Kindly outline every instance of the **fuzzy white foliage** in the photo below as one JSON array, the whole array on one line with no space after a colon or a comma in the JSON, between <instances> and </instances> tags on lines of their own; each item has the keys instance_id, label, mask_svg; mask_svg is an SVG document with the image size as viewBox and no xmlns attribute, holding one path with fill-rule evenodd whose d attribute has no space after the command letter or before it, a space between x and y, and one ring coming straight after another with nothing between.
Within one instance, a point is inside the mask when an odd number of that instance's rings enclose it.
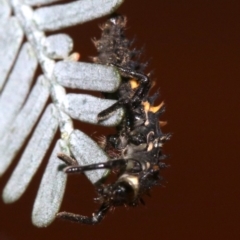
<instances>
[{"instance_id":1,"label":"fuzzy white foliage","mask_svg":"<svg viewBox=\"0 0 240 240\"><path fill-rule=\"evenodd\" d=\"M33 19L39 29L46 31L56 30L81 23L106 15L106 13L112 12L121 4L121 0L80 0L65 4L61 4L48 7L43 7L36 10L33 15Z\"/></svg>"},{"instance_id":2,"label":"fuzzy white foliage","mask_svg":"<svg viewBox=\"0 0 240 240\"><path fill-rule=\"evenodd\" d=\"M58 0L0 0L0 124L0 150L1 154L0 165L0 176L6 171L32 131L31 137L13 173L3 191L3 200L7 203L13 202L20 198L28 186L46 154L58 128L61 133L61 138L56 142L44 174L34 205L32 216L33 223L39 227L47 226L53 221L60 207L66 184L66 175L61 170L62 163L57 158L57 153L61 151L74 156L80 165L107 161L108 157L93 140L79 130L74 130L72 118L90 123L97 124L97 114L114 103L114 100L104 100L84 94L66 94L65 87L110 92L114 92L120 84L120 77L117 71L112 67L86 63L76 62L74 55L70 55L73 48L73 40L66 34L54 34L46 37L44 31L58 30L68 26L79 24L112 13L124 0L80 0L65 4L60 4L52 6L45 6ZM111 126L118 124L124 112L121 109L104 122L100 125ZM94 184L106 174L105 170L87 172L87 177ZM42 70L42 75L38 77L33 87L34 77L38 64ZM47 106L45 105L50 96L52 103ZM38 6L46 5L33 10L31 6ZM23 43L24 35L28 41ZM54 60L60 60L57 64Z\"/></svg>"}]
</instances>

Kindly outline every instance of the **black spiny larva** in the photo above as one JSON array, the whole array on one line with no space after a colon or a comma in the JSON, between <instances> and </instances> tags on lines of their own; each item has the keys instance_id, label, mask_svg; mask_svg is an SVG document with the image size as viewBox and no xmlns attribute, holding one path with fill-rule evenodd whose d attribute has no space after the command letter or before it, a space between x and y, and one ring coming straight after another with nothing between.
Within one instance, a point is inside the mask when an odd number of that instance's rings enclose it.
<instances>
[{"instance_id":1,"label":"black spiny larva","mask_svg":"<svg viewBox=\"0 0 240 240\"><path fill-rule=\"evenodd\" d=\"M161 179L160 170L167 165L162 161L166 158L162 151L162 146L164 142L170 138L170 134L163 134L160 127L166 123L159 121L160 116L164 111L164 104L162 103L158 106L153 106L154 102L158 96L158 92L149 97L149 93L152 83L149 76L144 74L146 64L139 63L138 59L142 51L130 50L132 42L126 39L124 31L126 23L126 17L118 15L111 18L101 27L102 31L102 37L98 40L93 40L98 52L98 56L93 58L94 63L105 64L115 66L122 76L122 82L116 94L117 102L107 109L99 113L98 117L99 121L107 118L120 107L125 108L125 116L121 123L117 128L116 134L107 136L103 147L109 156L109 161L107 162L83 166L79 166L76 160L66 155L60 153L58 157L69 165L65 170L66 173L81 173L92 170L106 168L117 174L117 180L109 184L101 184L96 187L98 195L97 199L101 204L100 208L91 217L65 212L61 212L56 215L60 218L81 223L93 225L99 223L104 217L109 210L117 206L136 206L140 203L144 203L143 198L153 186L158 185ZM112 152L116 152L121 153L114 158Z\"/></svg>"}]
</instances>

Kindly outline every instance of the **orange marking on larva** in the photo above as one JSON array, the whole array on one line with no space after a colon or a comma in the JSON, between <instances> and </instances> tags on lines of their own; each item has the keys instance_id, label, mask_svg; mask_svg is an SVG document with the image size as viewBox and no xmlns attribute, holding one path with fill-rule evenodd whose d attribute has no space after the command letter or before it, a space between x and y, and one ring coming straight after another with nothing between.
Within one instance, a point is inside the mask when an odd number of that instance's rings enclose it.
<instances>
[{"instance_id":1,"label":"orange marking on larva","mask_svg":"<svg viewBox=\"0 0 240 240\"><path fill-rule=\"evenodd\" d=\"M71 54L68 58L68 60L77 62L78 61L79 61L81 55L80 54L80 53L75 52Z\"/></svg>"},{"instance_id":2,"label":"orange marking on larva","mask_svg":"<svg viewBox=\"0 0 240 240\"><path fill-rule=\"evenodd\" d=\"M149 110L150 111L154 113L156 113L164 104L164 102L163 102L157 106L151 106Z\"/></svg>"},{"instance_id":3,"label":"orange marking on larva","mask_svg":"<svg viewBox=\"0 0 240 240\"><path fill-rule=\"evenodd\" d=\"M159 166L155 165L153 167L154 172L155 171L156 171L160 170Z\"/></svg>"},{"instance_id":4,"label":"orange marking on larva","mask_svg":"<svg viewBox=\"0 0 240 240\"><path fill-rule=\"evenodd\" d=\"M132 79L129 81L132 89L134 89L138 87L139 85L139 83L134 79Z\"/></svg>"},{"instance_id":5,"label":"orange marking on larva","mask_svg":"<svg viewBox=\"0 0 240 240\"><path fill-rule=\"evenodd\" d=\"M164 127L163 126L167 125L167 121L159 121L159 122L160 127Z\"/></svg>"},{"instance_id":6,"label":"orange marking on larva","mask_svg":"<svg viewBox=\"0 0 240 240\"><path fill-rule=\"evenodd\" d=\"M149 89L151 89L156 85L156 81L152 81L151 84L151 88Z\"/></svg>"},{"instance_id":7,"label":"orange marking on larva","mask_svg":"<svg viewBox=\"0 0 240 240\"><path fill-rule=\"evenodd\" d=\"M148 116L148 112L150 108L150 103L147 101L144 102L143 100L142 104L144 108L144 111L146 115L146 120L144 124L146 127L149 123Z\"/></svg>"},{"instance_id":8,"label":"orange marking on larva","mask_svg":"<svg viewBox=\"0 0 240 240\"><path fill-rule=\"evenodd\" d=\"M143 100L142 104L144 107L144 111L147 113L149 111L150 107L150 103L147 101L144 102Z\"/></svg>"}]
</instances>

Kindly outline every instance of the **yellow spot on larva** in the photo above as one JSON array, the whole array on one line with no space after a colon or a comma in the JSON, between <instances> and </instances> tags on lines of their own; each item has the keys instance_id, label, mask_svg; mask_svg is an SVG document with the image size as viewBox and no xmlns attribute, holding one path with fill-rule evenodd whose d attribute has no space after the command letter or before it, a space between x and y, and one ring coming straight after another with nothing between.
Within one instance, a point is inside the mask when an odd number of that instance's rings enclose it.
<instances>
[{"instance_id":1,"label":"yellow spot on larva","mask_svg":"<svg viewBox=\"0 0 240 240\"><path fill-rule=\"evenodd\" d=\"M139 85L139 83L134 79L132 79L129 81L132 89L134 89L138 87Z\"/></svg>"},{"instance_id":2,"label":"yellow spot on larva","mask_svg":"<svg viewBox=\"0 0 240 240\"><path fill-rule=\"evenodd\" d=\"M150 107L149 111L154 112L152 113L156 113L164 104L164 102L163 102L157 106L154 106Z\"/></svg>"}]
</instances>

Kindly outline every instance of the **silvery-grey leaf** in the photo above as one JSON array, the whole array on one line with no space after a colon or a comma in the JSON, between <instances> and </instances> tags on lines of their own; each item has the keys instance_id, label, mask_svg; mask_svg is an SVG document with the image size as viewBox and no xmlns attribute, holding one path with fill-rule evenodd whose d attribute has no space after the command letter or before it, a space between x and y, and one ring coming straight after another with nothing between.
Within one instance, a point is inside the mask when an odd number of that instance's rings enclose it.
<instances>
[{"instance_id":1,"label":"silvery-grey leaf","mask_svg":"<svg viewBox=\"0 0 240 240\"><path fill-rule=\"evenodd\" d=\"M11 18L0 21L0 63L1 61L0 68L0 93L2 89L2 88L12 66L18 52L21 43L23 38L23 32L16 18L12 17Z\"/></svg>"},{"instance_id":2,"label":"silvery-grey leaf","mask_svg":"<svg viewBox=\"0 0 240 240\"><path fill-rule=\"evenodd\" d=\"M106 99L102 99L85 94L67 94L65 97L63 104L64 111L68 114L74 119L76 119L85 122L102 125L105 126L115 126L119 124L122 119L123 115L123 111L122 109L118 109L112 116L105 120L98 123L97 116L100 112L114 104L117 101Z\"/></svg>"},{"instance_id":3,"label":"silvery-grey leaf","mask_svg":"<svg viewBox=\"0 0 240 240\"><path fill-rule=\"evenodd\" d=\"M41 163L54 137L57 130L58 125L58 121L56 118L57 114L55 108L51 103L46 110L34 132L17 166L13 172L3 191L3 199L5 203L11 203L19 199L24 192L28 186L31 180Z\"/></svg>"},{"instance_id":4,"label":"silvery-grey leaf","mask_svg":"<svg viewBox=\"0 0 240 240\"><path fill-rule=\"evenodd\" d=\"M73 42L71 38L66 34L54 34L56 35L52 35L46 38L43 45L43 50L44 52L49 58L54 59L63 59L67 57L69 55L73 48Z\"/></svg>"},{"instance_id":5,"label":"silvery-grey leaf","mask_svg":"<svg viewBox=\"0 0 240 240\"><path fill-rule=\"evenodd\" d=\"M34 14L34 21L36 22L37 26L40 30L49 31L61 29L70 26L86 22L105 15L112 13L124 0L90 0L92 1L86 0L77 1L65 4L61 4L52 6L44 7L37 9Z\"/></svg>"},{"instance_id":6,"label":"silvery-grey leaf","mask_svg":"<svg viewBox=\"0 0 240 240\"><path fill-rule=\"evenodd\" d=\"M0 150L1 154L0 167L0 177L4 173L9 166L29 135L37 121L44 107L49 96L49 88L47 82L42 75L40 76L37 81L23 107L19 113L11 126L9 130L0 140Z\"/></svg>"},{"instance_id":7,"label":"silvery-grey leaf","mask_svg":"<svg viewBox=\"0 0 240 240\"><path fill-rule=\"evenodd\" d=\"M50 158L43 176L34 204L32 214L32 221L35 226L40 227L45 227L49 225L55 218L56 213L58 212L61 204L65 188L67 176L62 170L62 163L57 157L57 153L62 151L59 146L59 142L58 140L53 151Z\"/></svg>"},{"instance_id":8,"label":"silvery-grey leaf","mask_svg":"<svg viewBox=\"0 0 240 240\"><path fill-rule=\"evenodd\" d=\"M20 52L16 62L7 82L5 88L0 97L0 107L1 111L0 120L0 136L3 136L8 130L12 122L16 116L23 104L29 91L37 66L37 60L32 48L29 43L25 43L22 48Z\"/></svg>"},{"instance_id":9,"label":"silvery-grey leaf","mask_svg":"<svg viewBox=\"0 0 240 240\"><path fill-rule=\"evenodd\" d=\"M95 141L94 141L88 136L82 132L78 130L74 130L70 136L70 148L76 160L78 161L79 165L85 165L108 161L108 157L104 151L100 148L99 147ZM95 183L104 176L108 173L108 170L96 170L92 171L87 171L85 174L93 184Z\"/></svg>"},{"instance_id":10,"label":"silvery-grey leaf","mask_svg":"<svg viewBox=\"0 0 240 240\"><path fill-rule=\"evenodd\" d=\"M23 4L24 3L31 6L37 6L44 5L52 3L59 1L62 1L60 0L23 0Z\"/></svg>"},{"instance_id":11,"label":"silvery-grey leaf","mask_svg":"<svg viewBox=\"0 0 240 240\"><path fill-rule=\"evenodd\" d=\"M36 26L32 18L34 12L35 11L28 6L23 4L18 0L16 0L11 2L12 3L15 14L19 21L29 42L32 46L38 59L38 61L46 78L50 80L51 80L52 72L55 62L53 59L51 59L44 54L42 44L44 43L45 37L45 33L36 28Z\"/></svg>"},{"instance_id":12,"label":"silvery-grey leaf","mask_svg":"<svg viewBox=\"0 0 240 240\"><path fill-rule=\"evenodd\" d=\"M65 87L82 89L93 90L104 92L114 92L118 89L121 79L119 74L115 68L110 66L105 66L98 64L93 64L81 62L59 61L55 66L53 74L55 77L57 82Z\"/></svg>"},{"instance_id":13,"label":"silvery-grey leaf","mask_svg":"<svg viewBox=\"0 0 240 240\"><path fill-rule=\"evenodd\" d=\"M70 155L70 149L81 165L107 161L108 157L100 147L89 137L77 130L73 131L73 121L63 107L66 93L64 87L55 79L66 81L66 87L78 88L101 91L112 92L116 91L120 83L120 76L115 68L87 63L75 63L70 61L78 61L76 56L68 56L72 49L72 40L64 35L54 35L46 37L44 30L54 30L91 20L108 14L115 10L124 0L81 0L66 4L44 7L38 7L39 3L45 5L58 0L0 0L0 116L0 129L7 134L0 136L0 150L1 154L0 165L0 176L6 170L28 137L42 112L50 93L53 104L46 109L25 149L17 166L3 192L3 198L6 203L14 202L23 194L40 164L53 139L58 125L61 133L61 150ZM56 172L55 166L59 164L56 154L60 149L56 145L45 173L33 211L33 222L40 227L47 226L53 220L61 202L65 184L66 176L63 172ZM31 84L31 80L26 75L26 68L35 64L34 58L29 64L24 57L13 64L17 56L23 37L23 30L27 40L33 49L28 51L30 57L34 52L45 77L39 77L27 99ZM100 180L108 171L99 170L86 173L93 184ZM65 62L58 63L61 69L58 69L58 74L53 76L53 70L56 63L54 59L65 59ZM82 115L86 109L86 103L83 109L78 109L75 104L70 110L80 111L74 115ZM113 118L115 122L119 120L122 110L118 111ZM5 123L5 129L1 121L5 115L10 120ZM54 185L44 184L50 178L55 180ZM93 120L93 112L87 117ZM89 107L95 102L88 100ZM17 66L21 66L21 71L16 71ZM63 77L69 78L68 73L72 77L69 81ZM14 97L10 99L11 92L14 93ZM5 109L10 109L6 115ZM34 5L38 8L30 8ZM21 60L23 64L17 63ZM44 206L42 201L45 198ZM11 12L14 17L10 17ZM75 77L80 74L80 78ZM45 213L42 209L46 209Z\"/></svg>"},{"instance_id":14,"label":"silvery-grey leaf","mask_svg":"<svg viewBox=\"0 0 240 240\"><path fill-rule=\"evenodd\" d=\"M0 22L4 21L6 19L10 16L11 10L10 6L9 5L7 0L0 0Z\"/></svg>"}]
</instances>

